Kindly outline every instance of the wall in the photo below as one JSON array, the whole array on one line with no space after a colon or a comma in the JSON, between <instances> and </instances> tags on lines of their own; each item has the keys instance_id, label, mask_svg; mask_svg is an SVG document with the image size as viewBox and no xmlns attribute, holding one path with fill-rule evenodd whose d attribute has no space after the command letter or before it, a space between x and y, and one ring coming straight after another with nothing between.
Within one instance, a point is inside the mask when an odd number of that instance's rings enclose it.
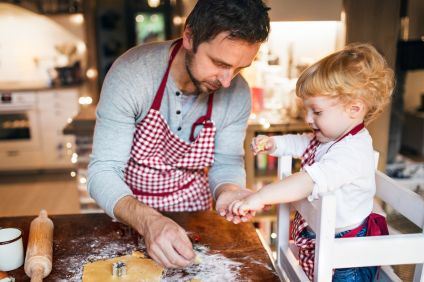
<instances>
[{"instance_id":1,"label":"wall","mask_svg":"<svg viewBox=\"0 0 424 282\"><path fill-rule=\"evenodd\" d=\"M420 97L424 92L424 70L417 70L415 71L410 71L407 73L405 87L404 99L405 111L412 111L416 109L420 106ZM409 17L409 25L408 40L420 40L424 39L424 0L408 0L407 16Z\"/></svg>"},{"instance_id":2,"label":"wall","mask_svg":"<svg viewBox=\"0 0 424 282\"><path fill-rule=\"evenodd\" d=\"M404 101L404 107L405 111L414 111L420 106L421 102L421 95L424 95L424 70L417 70L415 71L410 71L407 73L405 86Z\"/></svg>"},{"instance_id":3,"label":"wall","mask_svg":"<svg viewBox=\"0 0 424 282\"><path fill-rule=\"evenodd\" d=\"M182 0L183 10L183 17L187 17L196 4L197 2L197 0Z\"/></svg>"},{"instance_id":4,"label":"wall","mask_svg":"<svg viewBox=\"0 0 424 282\"><path fill-rule=\"evenodd\" d=\"M407 15L409 18L409 39L415 40L420 39L424 36L424 1L422 0L408 0Z\"/></svg>"},{"instance_id":5,"label":"wall","mask_svg":"<svg viewBox=\"0 0 424 282\"><path fill-rule=\"evenodd\" d=\"M384 55L390 67L394 68L397 49L396 47L398 38L400 21L398 20L400 12L400 0L393 0L389 1L381 0L344 0L343 4L346 15L346 42L367 42L372 44ZM379 165L379 169L384 170L387 158L389 134L390 112L390 107L386 107L383 113L374 121L368 127L373 139L374 149L380 152Z\"/></svg>"},{"instance_id":6,"label":"wall","mask_svg":"<svg viewBox=\"0 0 424 282\"><path fill-rule=\"evenodd\" d=\"M50 81L49 70L56 66L65 65L67 58L61 55L56 46L67 44L72 45L77 47L77 56L82 58L85 51L85 44L76 36L60 25L44 16L39 15L23 8L13 5L0 2L0 82L11 82L15 81L24 82L33 82L42 83L48 85Z\"/></svg>"}]
</instances>

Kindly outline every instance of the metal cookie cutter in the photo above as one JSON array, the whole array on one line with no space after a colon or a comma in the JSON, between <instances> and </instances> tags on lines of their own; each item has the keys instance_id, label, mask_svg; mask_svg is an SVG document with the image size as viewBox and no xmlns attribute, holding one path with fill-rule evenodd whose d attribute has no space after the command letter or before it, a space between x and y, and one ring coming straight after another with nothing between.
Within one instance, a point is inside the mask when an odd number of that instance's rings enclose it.
<instances>
[{"instance_id":1,"label":"metal cookie cutter","mask_svg":"<svg viewBox=\"0 0 424 282\"><path fill-rule=\"evenodd\" d=\"M113 263L113 276L121 277L126 275L127 273L126 264L124 262L120 261Z\"/></svg>"}]
</instances>

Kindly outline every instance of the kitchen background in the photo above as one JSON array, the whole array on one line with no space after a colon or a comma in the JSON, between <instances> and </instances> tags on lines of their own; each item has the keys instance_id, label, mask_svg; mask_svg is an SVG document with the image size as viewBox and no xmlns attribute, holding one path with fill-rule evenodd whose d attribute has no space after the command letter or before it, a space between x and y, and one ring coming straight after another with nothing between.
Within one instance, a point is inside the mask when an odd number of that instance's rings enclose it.
<instances>
[{"instance_id":1,"label":"kitchen background","mask_svg":"<svg viewBox=\"0 0 424 282\"><path fill-rule=\"evenodd\" d=\"M95 118L95 106L99 98L102 81L115 59L132 46L153 41L177 38L183 29L185 18L197 1L191 0L12 0L0 2L0 216L35 215L43 207L51 214L87 213L101 211L86 192L86 170L90 155ZM251 67L243 72L251 87L253 106L245 143L258 134L277 134L308 131L307 125L303 123L294 92L297 76L311 63L351 42L368 42L374 44L385 56L397 74L397 84L392 105L369 128L373 136L375 149L380 152L379 168L407 187L424 195L424 2L420 0L330 0L322 1L294 0L269 0L272 32ZM276 159L262 155L256 157L246 153L247 187L254 190L276 179ZM254 223L272 247L275 242L275 210L257 216ZM396 215L391 216L392 225L403 231L413 227Z\"/></svg>"}]
</instances>

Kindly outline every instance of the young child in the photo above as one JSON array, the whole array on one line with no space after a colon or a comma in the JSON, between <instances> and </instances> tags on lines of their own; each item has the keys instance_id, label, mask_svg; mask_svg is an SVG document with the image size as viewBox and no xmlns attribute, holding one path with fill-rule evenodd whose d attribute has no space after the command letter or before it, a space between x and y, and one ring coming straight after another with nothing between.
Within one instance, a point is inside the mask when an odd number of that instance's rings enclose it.
<instances>
[{"instance_id":1,"label":"young child","mask_svg":"<svg viewBox=\"0 0 424 282\"><path fill-rule=\"evenodd\" d=\"M260 136L253 139L251 146L254 153L266 153L276 156L290 155L302 158L302 170L278 182L265 186L257 192L239 201L234 201L228 209L238 215L261 210L264 205L291 202L306 198L311 201L332 190L336 198L336 223L335 238L387 234L387 227L384 218L372 213L375 190L375 160L371 137L365 126L376 117L390 100L394 84L393 72L375 48L367 44L351 44L317 62L302 73L296 85L296 93L302 100L306 110L306 121L313 130L313 134L289 135L268 137ZM309 278L313 279L313 256L315 234L297 212L294 220L291 235L300 251L300 263ZM377 267L336 269L333 276L333 281L373 281Z\"/></svg>"}]
</instances>

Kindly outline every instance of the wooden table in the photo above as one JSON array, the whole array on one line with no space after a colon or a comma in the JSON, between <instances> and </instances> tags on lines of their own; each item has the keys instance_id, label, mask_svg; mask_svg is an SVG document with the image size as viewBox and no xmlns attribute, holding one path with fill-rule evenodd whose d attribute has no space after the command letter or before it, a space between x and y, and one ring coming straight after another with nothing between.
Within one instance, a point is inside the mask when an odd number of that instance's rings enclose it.
<instances>
[{"instance_id":1,"label":"wooden table","mask_svg":"<svg viewBox=\"0 0 424 282\"><path fill-rule=\"evenodd\" d=\"M51 216L55 227L54 234L53 271L44 281L81 281L83 265L87 262L105 258L128 254L137 249L145 250L144 242L137 233L125 225L112 221L106 214L80 214L72 215ZM236 273L236 281L280 281L273 268L271 262L258 237L253 226L249 223L234 225L211 211L205 212L167 213L167 215L183 227L187 232L191 232L200 236L200 242L194 246L209 247L207 254L213 256L217 255L223 258L221 265L227 263L238 265L230 271ZM0 227L20 227L24 233L23 240L26 247L30 223L34 217L11 217L7 218L0 218ZM22 267L8 273L19 281L29 281ZM186 278L188 274L181 270L175 271L166 271L166 276L176 277L177 271Z\"/></svg>"}]
</instances>

